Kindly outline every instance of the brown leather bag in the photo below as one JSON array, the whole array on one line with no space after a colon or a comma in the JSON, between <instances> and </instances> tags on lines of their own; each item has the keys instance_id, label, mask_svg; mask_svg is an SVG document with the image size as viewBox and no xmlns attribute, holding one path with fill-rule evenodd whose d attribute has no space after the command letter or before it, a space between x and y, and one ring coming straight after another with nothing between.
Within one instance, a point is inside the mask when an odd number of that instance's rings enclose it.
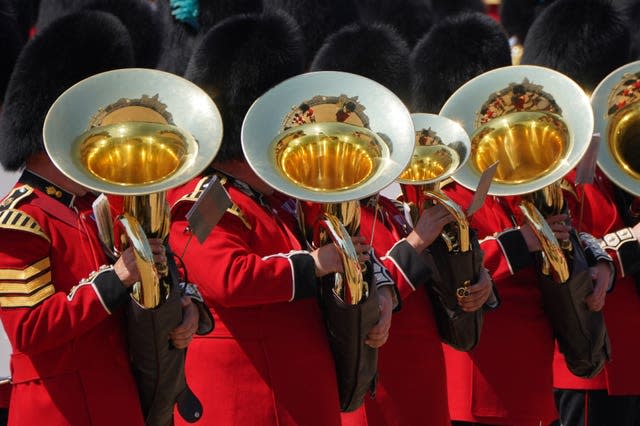
<instances>
[{"instance_id":1,"label":"brown leather bag","mask_svg":"<svg viewBox=\"0 0 640 426\"><path fill-rule=\"evenodd\" d=\"M365 274L366 281L370 283L369 295L365 300L356 305L345 304L343 300L334 293L332 280L323 280L320 290L320 305L323 311L325 324L329 343L333 356L336 370L341 411L346 412L354 411L361 406L367 393L375 397L375 391L377 376L377 368L378 350L365 344L366 337L371 328L379 321L380 313L377 289L370 274ZM372 267L368 265L367 271L371 271Z\"/></svg>"},{"instance_id":2,"label":"brown leather bag","mask_svg":"<svg viewBox=\"0 0 640 426\"><path fill-rule=\"evenodd\" d=\"M570 265L571 275L567 282L560 284L556 283L548 276L539 273L539 279L544 309L551 323L560 350L564 355L567 367L575 376L587 378L593 377L601 371L605 363L610 357L610 343L604 319L603 312L593 312L588 309L585 299L593 290L593 284L585 254L577 237L573 233L570 238L574 249L570 252L565 251L565 255ZM535 260L540 264L540 257Z\"/></svg>"},{"instance_id":3,"label":"brown leather bag","mask_svg":"<svg viewBox=\"0 0 640 426\"><path fill-rule=\"evenodd\" d=\"M471 250L464 252L449 252L443 240L439 238L428 248L433 260L428 261L434 263L432 280L426 284L428 292L432 305L437 327L441 340L448 345L460 351L471 351L479 342L484 316L484 307L474 312L466 312L461 309L458 304L457 292L466 285L470 285L478 282L483 260L483 253L480 247L475 233L470 231ZM497 292L494 285L494 293L497 298Z\"/></svg>"}]
</instances>

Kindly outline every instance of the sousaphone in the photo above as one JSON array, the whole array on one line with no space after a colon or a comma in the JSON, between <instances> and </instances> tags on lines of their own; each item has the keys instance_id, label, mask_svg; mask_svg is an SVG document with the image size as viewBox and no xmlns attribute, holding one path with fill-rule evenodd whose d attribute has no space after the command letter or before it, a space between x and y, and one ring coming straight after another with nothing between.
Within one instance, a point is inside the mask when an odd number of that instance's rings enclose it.
<instances>
[{"instance_id":1,"label":"sousaphone","mask_svg":"<svg viewBox=\"0 0 640 426\"><path fill-rule=\"evenodd\" d=\"M280 83L258 99L246 114L242 129L242 145L247 161L256 174L278 191L321 208L307 210L307 216L299 221L307 239L317 247L333 240L341 253L345 273L321 285L321 301L329 340L336 364L341 406L342 411L351 411L361 405L366 391L374 386L378 351L364 344L365 336L379 318L376 288L363 279L363 271L350 238L359 228L359 200L375 194L395 180L409 162L413 148L413 127L408 110L392 92L372 80L350 73L327 71L303 74ZM310 212L323 211L315 217Z\"/></svg>"},{"instance_id":2,"label":"sousaphone","mask_svg":"<svg viewBox=\"0 0 640 426\"><path fill-rule=\"evenodd\" d=\"M551 69L534 66L511 66L490 71L469 81L454 93L441 110L441 114L461 123L471 136L471 158L452 178L469 189L475 188L482 171L499 159L499 164L488 194L500 196L520 195L524 199L520 206L523 215L541 244L542 252L534 258L540 266L538 280L545 310L551 322L560 350L564 354L568 368L579 377L592 377L602 369L609 354L608 338L602 312L590 312L584 300L594 289L585 255L578 237L574 231L564 246L558 242L543 216L567 212L560 180L576 166L588 148L593 132L593 115L588 97L580 87L568 77Z\"/></svg>"}]
</instances>

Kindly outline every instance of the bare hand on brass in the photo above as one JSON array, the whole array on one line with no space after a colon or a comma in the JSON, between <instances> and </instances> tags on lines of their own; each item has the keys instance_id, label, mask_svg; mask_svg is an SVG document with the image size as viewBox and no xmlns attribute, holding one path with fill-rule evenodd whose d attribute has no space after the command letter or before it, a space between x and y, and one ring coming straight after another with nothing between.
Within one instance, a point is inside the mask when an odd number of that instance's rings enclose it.
<instances>
[{"instance_id":1,"label":"bare hand on brass","mask_svg":"<svg viewBox=\"0 0 640 426\"><path fill-rule=\"evenodd\" d=\"M482 269L478 282L467 287L460 287L466 289L464 297L458 297L458 303L464 312L473 312L479 309L484 305L491 295L492 289L492 283L490 275L486 269Z\"/></svg>"},{"instance_id":2,"label":"bare hand on brass","mask_svg":"<svg viewBox=\"0 0 640 426\"><path fill-rule=\"evenodd\" d=\"M125 287L131 287L135 283L140 280L140 273L139 273L135 255L132 246L124 250L114 265L114 271Z\"/></svg>"},{"instance_id":3,"label":"bare hand on brass","mask_svg":"<svg viewBox=\"0 0 640 426\"><path fill-rule=\"evenodd\" d=\"M162 240L161 239L151 238L149 241L149 245L153 254L154 258L155 265L159 276L166 276L168 273L167 261L166 254L166 250Z\"/></svg>"},{"instance_id":4,"label":"bare hand on brass","mask_svg":"<svg viewBox=\"0 0 640 426\"><path fill-rule=\"evenodd\" d=\"M420 253L433 243L440 235L445 225L454 221L454 217L441 205L437 205L423 211L413 231L407 237L407 242L413 246L416 251Z\"/></svg>"},{"instance_id":5,"label":"bare hand on brass","mask_svg":"<svg viewBox=\"0 0 640 426\"><path fill-rule=\"evenodd\" d=\"M393 303L393 298L391 294L392 289L388 286L385 286L378 289L378 293L380 312L380 318L377 324L373 326L367 335L365 342L367 345L373 348L379 348L386 342L389 336L389 331L391 326Z\"/></svg>"}]
</instances>

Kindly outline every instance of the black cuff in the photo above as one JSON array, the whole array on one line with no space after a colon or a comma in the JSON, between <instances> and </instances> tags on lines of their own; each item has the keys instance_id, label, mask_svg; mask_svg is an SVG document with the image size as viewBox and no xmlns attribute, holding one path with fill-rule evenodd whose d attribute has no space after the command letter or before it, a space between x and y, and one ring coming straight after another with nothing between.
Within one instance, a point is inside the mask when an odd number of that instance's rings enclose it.
<instances>
[{"instance_id":1,"label":"black cuff","mask_svg":"<svg viewBox=\"0 0 640 426\"><path fill-rule=\"evenodd\" d=\"M388 254L395 262L409 280L411 285L415 288L419 285L423 285L432 277L432 271L427 262L424 254L418 253L406 240L402 240L395 244Z\"/></svg>"},{"instance_id":2,"label":"black cuff","mask_svg":"<svg viewBox=\"0 0 640 426\"><path fill-rule=\"evenodd\" d=\"M629 228L624 228L622 229L604 236L602 245L604 249L609 250L616 251L623 275L623 276L632 275L640 272L640 245Z\"/></svg>"},{"instance_id":3,"label":"black cuff","mask_svg":"<svg viewBox=\"0 0 640 426\"><path fill-rule=\"evenodd\" d=\"M124 285L112 268L106 268L94 273L89 277L88 282L92 282L101 299L109 312L113 312L128 299L128 290Z\"/></svg>"},{"instance_id":4,"label":"black cuff","mask_svg":"<svg viewBox=\"0 0 640 426\"><path fill-rule=\"evenodd\" d=\"M503 252L510 266L512 273L513 273L533 265L533 260L523 236L519 229L509 229L497 235L497 239L503 248Z\"/></svg>"},{"instance_id":5,"label":"black cuff","mask_svg":"<svg viewBox=\"0 0 640 426\"><path fill-rule=\"evenodd\" d=\"M294 284L294 296L293 300L297 300L315 297L317 293L317 278L315 274L315 263L312 256L307 253L297 253L290 256L289 258L292 262L294 274L293 278Z\"/></svg>"}]
</instances>

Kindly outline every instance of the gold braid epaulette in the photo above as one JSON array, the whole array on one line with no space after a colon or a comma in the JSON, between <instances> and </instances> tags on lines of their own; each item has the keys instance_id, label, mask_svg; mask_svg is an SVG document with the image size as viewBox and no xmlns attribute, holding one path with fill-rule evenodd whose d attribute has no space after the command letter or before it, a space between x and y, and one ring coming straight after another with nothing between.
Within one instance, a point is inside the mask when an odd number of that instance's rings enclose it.
<instances>
[{"instance_id":1,"label":"gold braid epaulette","mask_svg":"<svg viewBox=\"0 0 640 426\"><path fill-rule=\"evenodd\" d=\"M179 199L176 203L177 204L184 201L191 202L196 202L202 194L213 177L213 175L208 175L210 176L203 177L197 184L193 191L185 195ZM231 214L239 218L250 231L253 228L238 205L234 202L226 211ZM219 180L221 185L224 185L226 183L227 179L224 175L216 175Z\"/></svg>"},{"instance_id":2,"label":"gold braid epaulette","mask_svg":"<svg viewBox=\"0 0 640 426\"><path fill-rule=\"evenodd\" d=\"M23 185L13 189L4 199L0 204L0 228L28 232L39 236L50 242L50 238L44 232L36 221L26 213L16 208L19 202L31 196L33 192L33 188L28 185Z\"/></svg>"}]
</instances>

